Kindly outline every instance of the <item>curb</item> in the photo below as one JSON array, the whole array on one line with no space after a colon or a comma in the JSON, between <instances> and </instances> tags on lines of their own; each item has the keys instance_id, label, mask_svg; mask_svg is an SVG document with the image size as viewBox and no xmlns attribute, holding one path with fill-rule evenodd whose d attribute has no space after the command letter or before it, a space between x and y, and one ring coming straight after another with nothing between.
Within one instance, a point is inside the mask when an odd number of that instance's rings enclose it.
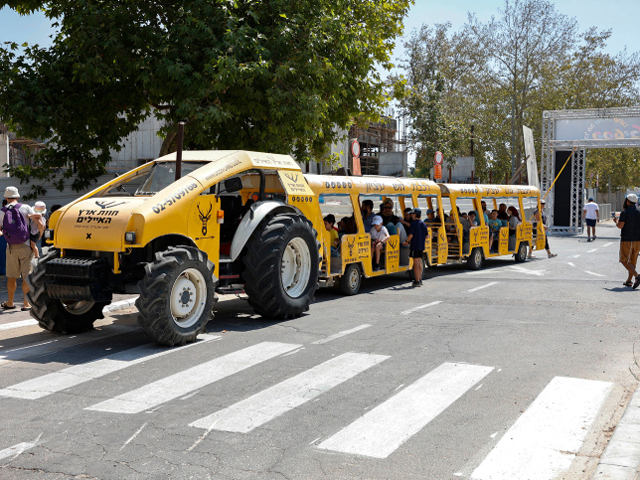
<instances>
[{"instance_id":1,"label":"curb","mask_svg":"<svg viewBox=\"0 0 640 480\"><path fill-rule=\"evenodd\" d=\"M636 480L640 464L640 385L634 393L599 462L596 471L590 480Z\"/></svg>"}]
</instances>

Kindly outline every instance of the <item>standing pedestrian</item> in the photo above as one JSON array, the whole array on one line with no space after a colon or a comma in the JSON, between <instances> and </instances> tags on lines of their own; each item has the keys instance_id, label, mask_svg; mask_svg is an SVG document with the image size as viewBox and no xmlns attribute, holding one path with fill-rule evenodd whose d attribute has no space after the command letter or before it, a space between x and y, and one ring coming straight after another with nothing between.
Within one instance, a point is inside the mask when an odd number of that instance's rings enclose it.
<instances>
[{"instance_id":1,"label":"standing pedestrian","mask_svg":"<svg viewBox=\"0 0 640 480\"><path fill-rule=\"evenodd\" d=\"M628 194L625 199L624 204L624 208L621 212L619 218L613 217L617 227L621 229L621 238L619 260L628 272L628 279L622 284L625 286L631 286L636 290L640 284L640 277L636 270L636 265L640 249L640 213L636 208L638 201L638 197L634 194ZM635 275L635 283L630 282Z\"/></svg>"},{"instance_id":2,"label":"standing pedestrian","mask_svg":"<svg viewBox=\"0 0 640 480\"><path fill-rule=\"evenodd\" d=\"M599 222L599 208L598 204L594 202L594 198L590 197L587 204L584 205L583 212L583 219L586 221L587 227L588 242L595 241L596 237L595 233L596 223Z\"/></svg>"},{"instance_id":3,"label":"standing pedestrian","mask_svg":"<svg viewBox=\"0 0 640 480\"><path fill-rule=\"evenodd\" d=\"M29 205L18 203L19 193L16 187L10 186L6 188L4 196L8 204L0 210L0 225L2 225L2 233L8 244L6 259L6 265L8 300L0 304L3 309L15 309L14 297L17 286L17 279L22 277L22 287L24 298L22 310L29 310L30 306L26 297L29 289L25 279L32 271L32 260L34 256L30 243L30 228L33 220L41 218Z\"/></svg>"},{"instance_id":4,"label":"standing pedestrian","mask_svg":"<svg viewBox=\"0 0 640 480\"><path fill-rule=\"evenodd\" d=\"M423 258L426 238L428 231L426 226L421 220L421 209L416 207L411 211L412 219L409 235L404 243L405 246L410 246L410 256L413 260L413 264L414 280L412 284L413 287L422 286Z\"/></svg>"}]
</instances>

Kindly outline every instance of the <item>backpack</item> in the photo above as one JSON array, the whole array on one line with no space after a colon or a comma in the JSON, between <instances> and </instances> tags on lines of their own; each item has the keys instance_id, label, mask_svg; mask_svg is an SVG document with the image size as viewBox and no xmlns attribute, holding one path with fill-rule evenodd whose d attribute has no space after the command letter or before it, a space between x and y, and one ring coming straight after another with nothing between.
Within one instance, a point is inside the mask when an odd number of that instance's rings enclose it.
<instances>
[{"instance_id":1,"label":"backpack","mask_svg":"<svg viewBox=\"0 0 640 480\"><path fill-rule=\"evenodd\" d=\"M21 204L17 203L10 206L6 206L1 209L5 214L2 227L4 237L9 245L15 245L25 243L30 237L30 231L27 219L25 217L20 211Z\"/></svg>"}]
</instances>

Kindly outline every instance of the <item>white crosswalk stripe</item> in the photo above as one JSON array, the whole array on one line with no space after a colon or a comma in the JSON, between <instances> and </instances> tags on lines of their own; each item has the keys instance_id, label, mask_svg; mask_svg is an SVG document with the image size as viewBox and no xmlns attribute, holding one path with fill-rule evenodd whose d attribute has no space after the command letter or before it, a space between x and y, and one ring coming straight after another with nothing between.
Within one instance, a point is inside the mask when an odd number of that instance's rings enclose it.
<instances>
[{"instance_id":1,"label":"white crosswalk stripe","mask_svg":"<svg viewBox=\"0 0 640 480\"><path fill-rule=\"evenodd\" d=\"M37 399L84 383L132 366L144 362L200 344L204 342L220 338L218 335L199 335L199 341L186 346L173 349L169 349L152 344L145 345L113 354L101 359L85 364L74 366L8 387L0 390L0 396L28 399Z\"/></svg>"},{"instance_id":2,"label":"white crosswalk stripe","mask_svg":"<svg viewBox=\"0 0 640 480\"><path fill-rule=\"evenodd\" d=\"M320 444L318 448L379 458L386 458L407 440L418 432L478 382L494 369L489 367L461 364L445 363L361 417L351 424Z\"/></svg>"},{"instance_id":3,"label":"white crosswalk stripe","mask_svg":"<svg viewBox=\"0 0 640 480\"><path fill-rule=\"evenodd\" d=\"M371 367L389 358L388 356L353 353L345 353L311 369L235 404L206 417L199 419L189 425L209 430L213 429L234 432L246 433L295 408L305 403Z\"/></svg>"},{"instance_id":4,"label":"white crosswalk stripe","mask_svg":"<svg viewBox=\"0 0 640 480\"><path fill-rule=\"evenodd\" d=\"M468 467L472 480L514 480L559 478L572 464L613 386L607 382L555 377L480 463ZM453 363L444 363L406 387L385 386L375 382L367 388L384 388L394 393L385 401L367 406L361 417L350 419L337 427L337 432L322 441L318 437L308 448L384 459L395 452L455 402L466 404L472 397L461 399L465 394L481 387L484 395L490 395L491 383L480 383L495 367ZM387 355L348 352L330 359L281 382L242 396L241 400L201 418L185 420L192 427L206 430L196 444L214 431L249 434L260 427L323 395L331 401L332 389L391 358ZM111 398L105 398L85 410L127 415L151 410L173 400L201 395L203 387L267 361L283 361L287 354L310 351L302 345L276 342L263 342L218 357ZM42 398L187 348L222 338L215 335L201 335L197 343L173 349L166 349L149 344L122 351L88 363L69 367L0 389L0 396L31 400ZM0 452L0 457L9 458L35 445L38 441L15 445ZM312 343L320 344L369 327L365 324ZM123 447L133 440L147 426L146 421ZM323 432L309 432L313 439ZM505 428L514 420L508 418Z\"/></svg>"},{"instance_id":5,"label":"white crosswalk stripe","mask_svg":"<svg viewBox=\"0 0 640 480\"><path fill-rule=\"evenodd\" d=\"M497 444L472 475L473 480L522 480L535 478L541 480L558 478L561 473L570 467L602 405L605 401L612 387L612 383L561 377L555 377Z\"/></svg>"},{"instance_id":6,"label":"white crosswalk stripe","mask_svg":"<svg viewBox=\"0 0 640 480\"><path fill-rule=\"evenodd\" d=\"M86 410L133 414L154 408L160 405L263 362L301 347L301 345L272 342L264 342L259 344L228 354L167 377L116 397L86 408Z\"/></svg>"}]
</instances>

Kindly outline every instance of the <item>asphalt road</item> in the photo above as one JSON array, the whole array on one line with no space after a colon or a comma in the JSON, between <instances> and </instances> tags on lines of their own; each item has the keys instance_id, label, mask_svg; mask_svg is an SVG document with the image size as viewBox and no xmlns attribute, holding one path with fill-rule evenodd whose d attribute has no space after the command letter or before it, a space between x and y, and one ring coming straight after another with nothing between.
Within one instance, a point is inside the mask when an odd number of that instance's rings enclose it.
<instances>
[{"instance_id":1,"label":"asphalt road","mask_svg":"<svg viewBox=\"0 0 640 480\"><path fill-rule=\"evenodd\" d=\"M602 225L596 242L587 243L585 237L551 238L551 248L560 255L550 260L538 252L537 258L518 265L509 258L489 261L476 273L455 265L429 269L423 288L412 288L403 274L365 281L361 294L347 298L330 289L319 291L309 313L298 319L270 323L253 314L245 300L233 298L219 302L207 335L192 346L168 349L153 347L135 322L135 307L110 312L93 332L67 338L40 331L23 311L0 312L0 477L4 479L62 479L73 478L128 479L185 478L204 479L447 479L590 478L638 383L638 311L640 292L621 286L627 274L618 263L619 232L610 225Z\"/></svg>"}]
</instances>

